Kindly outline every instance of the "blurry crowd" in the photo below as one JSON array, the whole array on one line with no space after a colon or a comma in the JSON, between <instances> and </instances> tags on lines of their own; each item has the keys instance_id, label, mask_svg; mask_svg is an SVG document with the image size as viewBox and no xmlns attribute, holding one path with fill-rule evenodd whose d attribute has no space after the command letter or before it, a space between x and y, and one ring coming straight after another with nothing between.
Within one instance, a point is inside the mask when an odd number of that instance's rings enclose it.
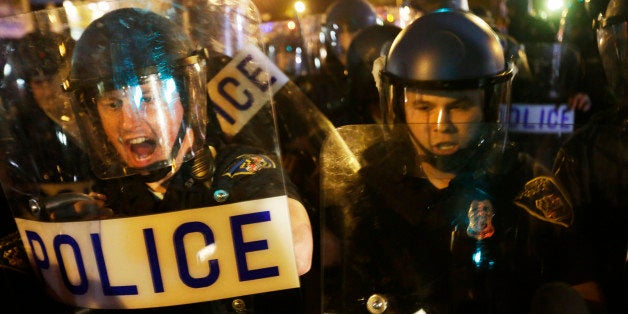
<instances>
[{"instance_id":1,"label":"blurry crowd","mask_svg":"<svg viewBox=\"0 0 628 314\"><path fill-rule=\"evenodd\" d=\"M76 23L70 18L52 14L80 5L101 5L106 1L12 1L0 2L0 76L0 153L3 157L0 176L4 190L0 217L1 251L0 298L8 304L21 293L33 291L22 312L81 313L100 311L76 306L60 296L47 297L40 273L31 271L32 255L21 244L14 218L49 222L88 221L202 207L229 204L286 194L289 202L300 287L195 307L156 306L155 312L184 313L499 313L628 313L628 149L626 144L628 97L628 0L498 0L398 0L385 5L366 0L335 0L322 13L295 6L292 19L264 21L252 1L208 0L149 1L173 7L159 12L183 30L186 39L165 47L163 54L177 54L177 60L126 56L128 47L150 50L152 35L169 28L128 29L131 40L108 34L90 41L62 27ZM152 78L165 86L165 77L181 75L177 70L161 70L161 63L200 56L207 59L207 73L188 69L174 88L181 89L170 103L182 102L183 119L170 135L174 139L166 160L147 165L149 147L161 146L159 139L127 140L107 127L105 106L112 111L133 100L129 76L119 69L159 68L137 80ZM268 79L282 83L271 94L272 109L262 109L233 131L226 126L236 111L223 111L212 95L213 77L220 77L246 49L257 49L280 73ZM48 197L48 207L69 203L72 210L41 213L33 195ZM229 100L242 112L247 111L256 95ZM22 25L21 15L41 10L47 17ZM126 28L133 15L100 20ZM185 104L209 93L207 109ZM113 87L94 79L103 76L126 81ZM211 155L201 166L209 175L194 172L201 157ZM109 125L126 122L122 108ZM235 167L244 165L251 179L242 179ZM169 134L155 125L145 128L164 136ZM125 157L124 148L138 156L131 162ZM78 110L92 101L96 109ZM70 198L54 198L71 190ZM263 90L265 82L252 80Z\"/></svg>"}]
</instances>

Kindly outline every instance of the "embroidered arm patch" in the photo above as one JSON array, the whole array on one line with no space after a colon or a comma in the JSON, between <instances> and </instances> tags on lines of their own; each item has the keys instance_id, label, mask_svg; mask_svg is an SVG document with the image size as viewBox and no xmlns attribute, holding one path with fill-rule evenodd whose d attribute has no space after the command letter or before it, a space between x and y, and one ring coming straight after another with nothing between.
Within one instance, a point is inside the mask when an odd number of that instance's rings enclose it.
<instances>
[{"instance_id":1,"label":"embroidered arm patch","mask_svg":"<svg viewBox=\"0 0 628 314\"><path fill-rule=\"evenodd\" d=\"M531 180L526 183L523 190L514 200L515 204L525 209L530 214L535 217L545 221L567 227L572 225L574 217L572 206L563 191L553 178L545 176L540 176Z\"/></svg>"},{"instance_id":2,"label":"embroidered arm patch","mask_svg":"<svg viewBox=\"0 0 628 314\"><path fill-rule=\"evenodd\" d=\"M276 168L274 161L267 156L258 154L245 154L237 157L234 162L231 163L227 169L222 175L223 176L233 177L239 175L251 175L263 169L270 168Z\"/></svg>"}]
</instances>

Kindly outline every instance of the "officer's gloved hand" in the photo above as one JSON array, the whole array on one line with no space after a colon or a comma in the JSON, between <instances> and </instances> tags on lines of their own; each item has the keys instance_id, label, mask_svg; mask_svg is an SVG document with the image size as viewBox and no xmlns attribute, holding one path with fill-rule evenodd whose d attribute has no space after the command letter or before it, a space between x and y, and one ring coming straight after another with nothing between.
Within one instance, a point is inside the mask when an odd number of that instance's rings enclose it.
<instances>
[{"instance_id":1,"label":"officer's gloved hand","mask_svg":"<svg viewBox=\"0 0 628 314\"><path fill-rule=\"evenodd\" d=\"M113 212L110 208L103 206L107 196L92 192L88 194L69 192L67 193L61 193L54 196L38 200L33 199L30 203L31 209L35 214L39 215L41 219L53 221L67 221L88 220L109 218L113 216Z\"/></svg>"}]
</instances>

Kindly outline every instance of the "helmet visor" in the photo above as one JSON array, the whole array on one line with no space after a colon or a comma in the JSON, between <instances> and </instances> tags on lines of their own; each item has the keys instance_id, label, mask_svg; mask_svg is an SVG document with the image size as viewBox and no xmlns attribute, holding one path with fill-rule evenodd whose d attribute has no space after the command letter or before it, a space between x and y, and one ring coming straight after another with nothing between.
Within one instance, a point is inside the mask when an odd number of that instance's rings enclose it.
<instances>
[{"instance_id":1,"label":"helmet visor","mask_svg":"<svg viewBox=\"0 0 628 314\"><path fill-rule=\"evenodd\" d=\"M91 88L83 88L73 94L73 102L79 113L78 121L90 145L89 152L93 170L100 178L114 178L138 173L143 174L171 166L175 168L183 162L194 156L202 147L205 135L206 114L205 103L205 61L194 56L196 61L177 70L174 76L160 73L140 74L133 77L125 77L126 84L95 83Z\"/></svg>"},{"instance_id":2,"label":"helmet visor","mask_svg":"<svg viewBox=\"0 0 628 314\"><path fill-rule=\"evenodd\" d=\"M424 90L416 88L406 88L405 95L404 117L411 137L420 154L440 169L458 169L467 163L471 156L471 152L476 150L486 137L480 126L485 119L484 115L483 104L485 96L485 91L481 89L449 90Z\"/></svg>"},{"instance_id":3,"label":"helmet visor","mask_svg":"<svg viewBox=\"0 0 628 314\"><path fill-rule=\"evenodd\" d=\"M514 74L514 66L510 64L507 70L493 77L452 81L416 81L404 80L386 73L382 77L382 89L381 104L385 120L389 123L407 122L406 109L412 103L421 103L421 97L428 95L451 95L451 97L461 97L471 100L479 105L483 114L481 122L506 122L510 104L510 96L512 81ZM428 123L428 121L421 121L420 123Z\"/></svg>"}]
</instances>

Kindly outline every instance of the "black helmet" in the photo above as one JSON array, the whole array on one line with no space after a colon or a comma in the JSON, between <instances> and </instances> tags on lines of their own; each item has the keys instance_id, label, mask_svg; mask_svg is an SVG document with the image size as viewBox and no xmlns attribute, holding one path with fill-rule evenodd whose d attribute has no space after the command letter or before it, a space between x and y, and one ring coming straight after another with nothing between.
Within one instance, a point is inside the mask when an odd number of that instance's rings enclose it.
<instances>
[{"instance_id":1,"label":"black helmet","mask_svg":"<svg viewBox=\"0 0 628 314\"><path fill-rule=\"evenodd\" d=\"M325 12L325 22L328 27L337 28L345 28L351 32L355 32L369 26L377 23L377 15L374 7L367 0L337 0L328 6Z\"/></svg>"},{"instance_id":2,"label":"black helmet","mask_svg":"<svg viewBox=\"0 0 628 314\"><path fill-rule=\"evenodd\" d=\"M384 48L387 43L391 43L401 30L401 28L391 24L387 24L383 25L372 25L365 28L358 32L353 39L349 47L347 54L347 68L350 69L354 66L364 63L371 65L382 53L382 48Z\"/></svg>"},{"instance_id":3,"label":"black helmet","mask_svg":"<svg viewBox=\"0 0 628 314\"><path fill-rule=\"evenodd\" d=\"M480 88L489 91L485 104L486 122L499 122L499 102L503 100L497 92L502 91L501 87L507 87L509 93L509 83L513 76L513 71L505 61L503 48L497 35L488 24L474 14L464 11L443 9L424 15L408 26L397 37L391 47L382 76L384 83L391 86L389 95L391 99L385 100L384 107L393 106L386 109L388 122L403 122L403 96L396 92L403 92L403 87L413 87L430 90L454 90Z\"/></svg>"},{"instance_id":4,"label":"black helmet","mask_svg":"<svg viewBox=\"0 0 628 314\"><path fill-rule=\"evenodd\" d=\"M505 60L503 48L497 35L486 22L479 17L467 11L447 9L440 9L419 18L402 30L392 44L382 74L382 95L380 105L382 109L384 121L392 125L406 122L405 115L406 101L414 95L421 95L439 93L458 93L472 91L480 96L476 101L480 103L482 110L482 122L494 123L506 120L509 104L510 88L514 70ZM486 138L503 132L482 132L467 148L486 143ZM459 151L463 159L468 158L463 152Z\"/></svg>"},{"instance_id":5,"label":"black helmet","mask_svg":"<svg viewBox=\"0 0 628 314\"><path fill-rule=\"evenodd\" d=\"M598 47L608 82L612 89L616 92L618 96L625 96L626 92L628 76L628 61L626 60L628 51L628 2L621 0L611 0L603 16L598 19L597 37Z\"/></svg>"},{"instance_id":6,"label":"black helmet","mask_svg":"<svg viewBox=\"0 0 628 314\"><path fill-rule=\"evenodd\" d=\"M205 59L196 54L194 47L187 35L175 24L166 18L151 11L133 8L124 8L112 11L90 23L76 43L71 64L71 72L66 87L72 94L73 105L78 115L78 121L88 145L93 169L101 178L109 178L164 169L181 162L179 152L182 146L183 161L188 160L203 148L206 120ZM176 119L174 109L179 109L178 103L184 108L176 137L162 125L155 126L153 138L147 135L134 139L119 137L113 138L104 127L103 108L115 109L116 105L100 106L99 99L108 99L108 93L117 92L116 96L134 105L132 112L145 120L146 108L153 108L146 104L145 86L149 86L152 99L161 110L171 110L161 117ZM129 164L129 157L134 155L136 160L147 159L156 149L163 150L162 158L148 165L140 166ZM122 144L129 149L126 153L120 152ZM165 140L165 135L172 137Z\"/></svg>"},{"instance_id":7,"label":"black helmet","mask_svg":"<svg viewBox=\"0 0 628 314\"><path fill-rule=\"evenodd\" d=\"M392 24L386 24L384 25L372 25L365 28L357 33L348 49L347 56L348 86L349 90L347 100L350 106L349 110L354 111L350 114L356 116L351 119L359 123L364 122L377 121L381 120L381 115L379 105L379 96L376 83L373 74L373 65L376 59L386 55L392 42L402 29Z\"/></svg>"},{"instance_id":8,"label":"black helmet","mask_svg":"<svg viewBox=\"0 0 628 314\"><path fill-rule=\"evenodd\" d=\"M99 84L111 85L116 88L128 85L130 80L139 78L137 71L152 70L164 75L174 76L175 65L180 61L193 54L194 48L188 36L174 24L165 18L153 12L134 8L126 8L109 12L89 25L79 39L72 57L72 68L69 82L72 90L88 86L93 87Z\"/></svg>"},{"instance_id":9,"label":"black helmet","mask_svg":"<svg viewBox=\"0 0 628 314\"><path fill-rule=\"evenodd\" d=\"M378 24L378 17L374 7L367 0L337 0L328 6L325 12L325 24L328 42L336 56L344 63L345 55L351 41L356 32L371 25Z\"/></svg>"}]
</instances>

